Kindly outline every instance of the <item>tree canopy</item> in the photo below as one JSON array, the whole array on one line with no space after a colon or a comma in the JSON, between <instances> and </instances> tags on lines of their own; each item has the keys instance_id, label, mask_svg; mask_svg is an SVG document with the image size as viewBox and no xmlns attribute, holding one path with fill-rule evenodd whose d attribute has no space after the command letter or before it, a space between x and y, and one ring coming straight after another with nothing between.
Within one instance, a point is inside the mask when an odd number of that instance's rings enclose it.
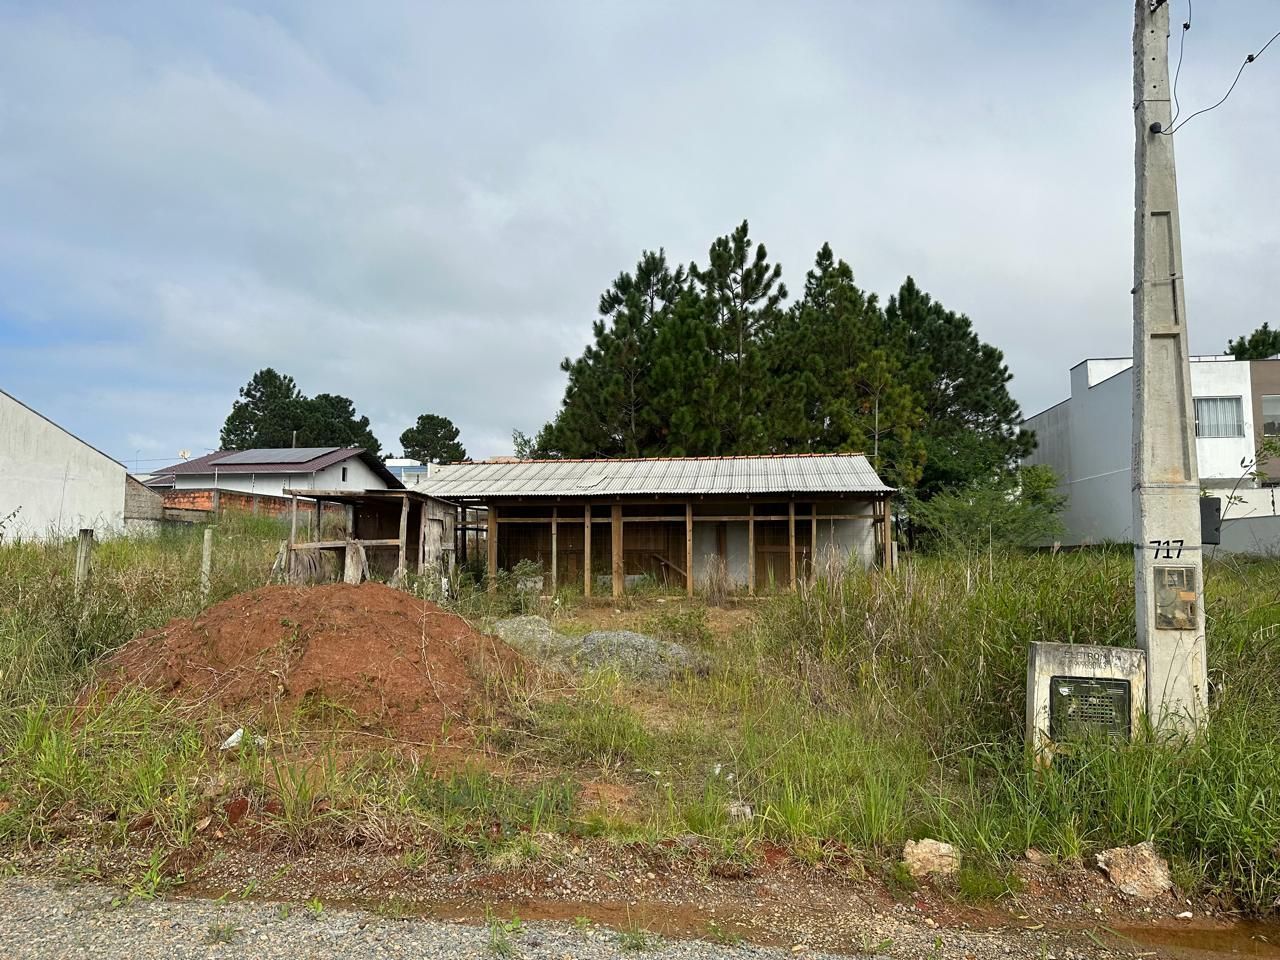
<instances>
[{"instance_id":1,"label":"tree canopy","mask_svg":"<svg viewBox=\"0 0 1280 960\"><path fill-rule=\"evenodd\" d=\"M419 416L415 424L400 434L400 440L405 456L427 463L451 463L467 459L466 450L459 440L460 431L448 417L427 413Z\"/></svg>"},{"instance_id":2,"label":"tree canopy","mask_svg":"<svg viewBox=\"0 0 1280 960\"><path fill-rule=\"evenodd\" d=\"M888 481L928 497L946 490L1011 476L1035 440L1020 427L1021 411L1007 390L1011 376L999 350L979 338L968 317L945 308L908 277L886 305L856 284L852 269L825 244L818 252L799 299L788 305L781 265L770 262L765 245L753 242L746 221L710 245L705 266L672 267L662 250L643 252L633 271L621 273L601 297L591 341L580 357L561 363L568 380L557 416L532 438L517 432L516 446L527 455L575 457L680 456L812 452L864 452Z\"/></svg>"},{"instance_id":3,"label":"tree canopy","mask_svg":"<svg viewBox=\"0 0 1280 960\"><path fill-rule=\"evenodd\" d=\"M361 447L378 456L382 446L371 431L369 417L358 416L351 399L339 395L324 393L308 398L302 394L293 378L268 367L255 373L248 383L242 388L220 432L220 446L227 450L326 446Z\"/></svg>"},{"instance_id":4,"label":"tree canopy","mask_svg":"<svg viewBox=\"0 0 1280 960\"><path fill-rule=\"evenodd\" d=\"M1264 323L1247 337L1242 336L1237 339L1230 339L1225 354L1233 355L1238 360L1268 359L1280 353L1280 329L1274 330L1270 328L1268 321Z\"/></svg>"}]
</instances>

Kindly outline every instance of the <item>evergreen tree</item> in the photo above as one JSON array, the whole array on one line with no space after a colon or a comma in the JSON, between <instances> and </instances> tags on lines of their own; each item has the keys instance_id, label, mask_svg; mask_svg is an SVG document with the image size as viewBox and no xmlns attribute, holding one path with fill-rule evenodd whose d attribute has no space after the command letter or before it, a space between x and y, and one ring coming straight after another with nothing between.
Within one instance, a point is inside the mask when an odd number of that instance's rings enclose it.
<instances>
[{"instance_id":1,"label":"evergreen tree","mask_svg":"<svg viewBox=\"0 0 1280 960\"><path fill-rule=\"evenodd\" d=\"M357 417L352 400L338 395L321 394L309 399L301 393L292 377L278 373L272 368L266 368L254 374L246 386L241 388L221 431L220 444L224 450L328 446L361 447L378 455L381 445L371 431L368 417Z\"/></svg>"},{"instance_id":2,"label":"evergreen tree","mask_svg":"<svg viewBox=\"0 0 1280 960\"><path fill-rule=\"evenodd\" d=\"M599 300L599 318L593 324L593 341L576 361L566 358L560 367L569 375L561 410L540 440L566 457L641 456L662 443L663 417L653 398L654 346L658 325L686 284L683 270L671 271L663 252L644 252L633 273L622 272Z\"/></svg>"},{"instance_id":3,"label":"evergreen tree","mask_svg":"<svg viewBox=\"0 0 1280 960\"><path fill-rule=\"evenodd\" d=\"M903 358L920 359L905 369L914 390L921 400L926 426L924 436L925 464L918 491L925 498L942 490L984 481L1016 469L1021 458L1034 449L1034 435L1021 428L1021 410L1006 388L1012 377L999 350L979 340L968 317L945 309L908 277L895 297L891 297L885 311L888 337Z\"/></svg>"},{"instance_id":4,"label":"evergreen tree","mask_svg":"<svg viewBox=\"0 0 1280 960\"><path fill-rule=\"evenodd\" d=\"M865 452L884 478L896 485L911 485L919 478L924 450L919 433L922 417L919 399L911 388L901 355L889 341L885 319L874 294L867 295L855 284L852 271L845 261L836 261L829 245L824 244L815 259L814 268L807 274L804 295L790 311L771 349L770 374L775 393L770 407L770 449L776 452Z\"/></svg>"},{"instance_id":5,"label":"evergreen tree","mask_svg":"<svg viewBox=\"0 0 1280 960\"><path fill-rule=\"evenodd\" d=\"M294 432L304 427L304 399L292 377L281 374L269 367L255 373L248 383L239 390L239 395L223 425L220 435L220 446L225 450L290 447L293 441Z\"/></svg>"},{"instance_id":6,"label":"evergreen tree","mask_svg":"<svg viewBox=\"0 0 1280 960\"><path fill-rule=\"evenodd\" d=\"M1247 337L1242 336L1237 339L1229 339L1226 354L1232 355L1238 360L1246 360L1267 359L1280 354L1280 330L1271 330L1268 322L1264 322L1261 327L1257 329Z\"/></svg>"},{"instance_id":7,"label":"evergreen tree","mask_svg":"<svg viewBox=\"0 0 1280 960\"><path fill-rule=\"evenodd\" d=\"M768 399L765 351L782 318L781 303L788 293L781 279L781 265L769 265L766 248L761 243L752 248L748 222L744 220L730 235L715 239L709 250L706 270L692 264L689 269L710 324L713 382L712 406L704 412L719 437L717 454L761 453L768 439L764 410Z\"/></svg>"},{"instance_id":8,"label":"evergreen tree","mask_svg":"<svg viewBox=\"0 0 1280 960\"><path fill-rule=\"evenodd\" d=\"M460 431L449 418L435 414L421 414L413 426L405 430L399 437L405 456L427 463L452 463L467 459L466 450L459 440Z\"/></svg>"},{"instance_id":9,"label":"evergreen tree","mask_svg":"<svg viewBox=\"0 0 1280 960\"><path fill-rule=\"evenodd\" d=\"M323 393L302 402L304 425L298 436L298 446L320 447L325 446L356 447L363 448L376 455L381 454L381 444L372 433L369 418L365 416L358 416L351 399L338 395Z\"/></svg>"}]
</instances>

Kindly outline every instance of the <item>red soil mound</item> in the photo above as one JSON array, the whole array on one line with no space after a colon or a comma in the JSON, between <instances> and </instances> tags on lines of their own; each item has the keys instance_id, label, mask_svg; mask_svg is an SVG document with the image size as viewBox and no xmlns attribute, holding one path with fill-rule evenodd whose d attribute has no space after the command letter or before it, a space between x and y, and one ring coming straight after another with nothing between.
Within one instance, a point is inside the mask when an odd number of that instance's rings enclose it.
<instances>
[{"instance_id":1,"label":"red soil mound","mask_svg":"<svg viewBox=\"0 0 1280 960\"><path fill-rule=\"evenodd\" d=\"M205 704L237 724L314 726L336 714L350 724L377 729L404 739L429 742L438 739L446 723L461 729L482 703L485 676L513 667L519 657L499 641L475 632L465 621L431 603L382 585L370 583L359 586L336 584L312 587L270 586L234 597L208 609L193 620L174 620L161 630L131 640L107 662L117 681L134 682L188 703Z\"/></svg>"}]
</instances>

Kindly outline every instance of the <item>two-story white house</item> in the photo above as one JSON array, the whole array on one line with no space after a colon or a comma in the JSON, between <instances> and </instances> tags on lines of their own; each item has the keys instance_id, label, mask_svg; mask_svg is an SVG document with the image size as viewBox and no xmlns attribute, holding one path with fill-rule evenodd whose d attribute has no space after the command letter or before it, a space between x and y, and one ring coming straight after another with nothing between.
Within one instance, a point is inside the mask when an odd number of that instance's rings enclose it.
<instances>
[{"instance_id":1,"label":"two-story white house","mask_svg":"<svg viewBox=\"0 0 1280 960\"><path fill-rule=\"evenodd\" d=\"M1057 474L1068 499L1063 518L1067 530L1062 542L1073 545L1132 539L1132 358L1091 358L1071 368L1071 394L1067 399L1025 420L1023 425L1036 433L1037 448L1023 463L1049 465ZM1280 551L1280 516L1277 509L1277 486L1280 482L1280 461L1271 468L1274 478L1253 476L1257 454L1266 436L1280 438L1280 358L1245 362L1230 356L1192 356L1190 366L1195 412L1200 485L1206 494L1223 497L1223 549L1257 552Z\"/></svg>"}]
</instances>

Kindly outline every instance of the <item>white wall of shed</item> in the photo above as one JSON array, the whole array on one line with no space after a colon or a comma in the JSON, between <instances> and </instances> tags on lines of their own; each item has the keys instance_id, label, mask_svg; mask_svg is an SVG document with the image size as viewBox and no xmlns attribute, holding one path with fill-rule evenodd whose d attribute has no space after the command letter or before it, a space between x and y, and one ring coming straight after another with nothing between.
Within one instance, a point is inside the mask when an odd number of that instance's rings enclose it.
<instances>
[{"instance_id":1,"label":"white wall of shed","mask_svg":"<svg viewBox=\"0 0 1280 960\"><path fill-rule=\"evenodd\" d=\"M175 476L175 489L217 489L251 494L283 496L285 489L347 490L360 491L374 489L387 489L387 483L357 456L312 473L232 473L212 472L193 474L179 474ZM347 477L343 479L342 472L346 467Z\"/></svg>"},{"instance_id":2,"label":"white wall of shed","mask_svg":"<svg viewBox=\"0 0 1280 960\"><path fill-rule=\"evenodd\" d=\"M55 539L71 535L81 528L93 528L100 537L123 532L126 468L5 394L0 393L0 520L17 509L18 513L3 526L4 539Z\"/></svg>"}]
</instances>

